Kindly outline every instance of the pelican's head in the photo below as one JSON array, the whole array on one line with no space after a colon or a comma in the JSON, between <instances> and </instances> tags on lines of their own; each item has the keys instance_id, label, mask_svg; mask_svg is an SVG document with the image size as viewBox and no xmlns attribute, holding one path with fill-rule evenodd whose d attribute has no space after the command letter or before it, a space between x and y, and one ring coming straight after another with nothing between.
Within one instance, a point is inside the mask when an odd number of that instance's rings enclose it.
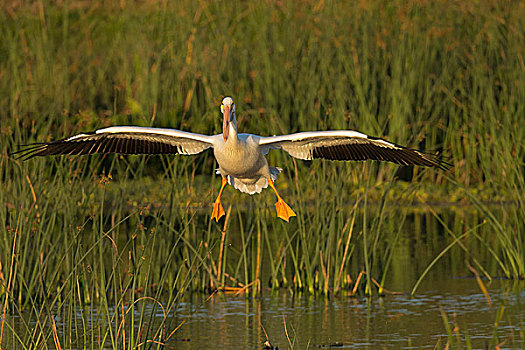
<instances>
[{"instance_id":1,"label":"pelican's head","mask_svg":"<svg viewBox=\"0 0 525 350\"><path fill-rule=\"evenodd\" d=\"M221 107L221 112L224 118L223 121L223 137L226 142L229 136L230 127L230 123L232 124L234 132L236 129L235 105L231 97L226 97L222 100Z\"/></svg>"}]
</instances>

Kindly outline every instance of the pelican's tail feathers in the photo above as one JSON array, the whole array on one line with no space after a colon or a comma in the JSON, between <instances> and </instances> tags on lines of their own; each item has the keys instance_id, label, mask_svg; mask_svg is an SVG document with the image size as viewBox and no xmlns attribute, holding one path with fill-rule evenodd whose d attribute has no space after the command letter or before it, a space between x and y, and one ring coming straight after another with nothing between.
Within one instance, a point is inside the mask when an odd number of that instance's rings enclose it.
<instances>
[{"instance_id":1,"label":"pelican's tail feathers","mask_svg":"<svg viewBox=\"0 0 525 350\"><path fill-rule=\"evenodd\" d=\"M260 192L264 189L268 187L268 181L264 176L260 176L253 178L236 178L228 174L227 179L229 184L240 191L252 195ZM273 181L277 180L277 176L283 169L275 167L270 167L270 176Z\"/></svg>"}]
</instances>

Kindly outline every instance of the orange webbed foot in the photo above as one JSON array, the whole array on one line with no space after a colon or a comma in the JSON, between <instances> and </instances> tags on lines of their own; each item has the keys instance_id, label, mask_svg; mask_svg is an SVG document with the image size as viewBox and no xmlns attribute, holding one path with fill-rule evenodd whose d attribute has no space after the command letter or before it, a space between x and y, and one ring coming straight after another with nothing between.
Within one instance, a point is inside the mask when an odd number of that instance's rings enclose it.
<instances>
[{"instance_id":1,"label":"orange webbed foot","mask_svg":"<svg viewBox=\"0 0 525 350\"><path fill-rule=\"evenodd\" d=\"M212 219L214 219L218 222L221 217L225 215L225 212L223 207L220 201L215 201L214 204L212 214Z\"/></svg>"},{"instance_id":2,"label":"orange webbed foot","mask_svg":"<svg viewBox=\"0 0 525 350\"><path fill-rule=\"evenodd\" d=\"M212 219L214 219L218 222L221 217L225 215L225 212L220 201L223 190L227 183L227 181L226 177L223 177L221 187L218 195L214 203L213 208L212 215Z\"/></svg>"},{"instance_id":3,"label":"orange webbed foot","mask_svg":"<svg viewBox=\"0 0 525 350\"><path fill-rule=\"evenodd\" d=\"M277 203L275 203L277 214L278 217L286 221L287 222L289 222L289 218L293 216L296 216L295 212L294 212L289 205L280 198L279 198Z\"/></svg>"}]
</instances>

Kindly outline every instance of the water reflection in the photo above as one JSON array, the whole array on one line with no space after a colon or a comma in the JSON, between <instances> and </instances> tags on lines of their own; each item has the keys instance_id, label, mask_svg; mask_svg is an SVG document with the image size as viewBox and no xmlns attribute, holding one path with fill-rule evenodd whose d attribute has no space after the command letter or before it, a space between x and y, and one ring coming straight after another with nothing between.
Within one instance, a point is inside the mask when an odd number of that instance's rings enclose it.
<instances>
[{"instance_id":1,"label":"water reflection","mask_svg":"<svg viewBox=\"0 0 525 350\"><path fill-rule=\"evenodd\" d=\"M327 347L335 344L338 348L359 349L433 349L440 343L442 348L448 339L442 313L446 314L453 327L457 326L464 345L466 333L473 348L484 348L493 343L495 336L503 341L513 335L523 343L519 335L525 327L525 292L508 292L510 281L499 281L491 285L489 292L495 306L489 307L484 295L480 291L474 279L452 279L439 281L413 298L406 294L376 298L357 298L342 295L330 298L267 292L257 298L217 294L210 298L197 293L190 296L168 315L165 329L172 329L184 322L182 326L166 344L176 349L261 349L266 338L263 327L266 331L272 344L282 349L288 348L291 343L295 349ZM58 331L68 322L75 322L78 336L76 343L69 345L71 349L95 348L112 349L111 343L106 339L106 345L101 347L99 335L93 333L97 325L114 316L115 310L110 310L109 316L94 308L87 307L79 313L58 315L55 319ZM146 323L161 324L164 316L160 309L147 306L144 315ZM19 348L17 340L8 336L4 339L3 348ZM23 331L23 319L9 319L18 332ZM505 305L505 315L496 327L497 313L501 311L501 305ZM140 314L136 309L135 320L138 329ZM31 327L38 327L34 320L29 322Z\"/></svg>"},{"instance_id":2,"label":"water reflection","mask_svg":"<svg viewBox=\"0 0 525 350\"><path fill-rule=\"evenodd\" d=\"M188 349L211 348L261 348L265 338L261 325L265 328L273 345L283 349L288 347L287 330L290 340L300 349L343 343L343 348L393 348L434 349L437 343L445 344L447 336L441 311L446 313L450 321L459 327L463 335L466 331L474 348L484 348L493 338L494 324L499 305L506 304L505 317L496 330L496 334L503 339L525 327L523 318L525 309L523 303L525 292L505 293L505 286L508 282L497 283L489 290L495 306L489 307L475 280L466 279L437 281L436 286L442 286L439 290L429 289L412 298L407 295L399 295L368 299L342 296L333 298L299 296L283 293L250 299L230 296L217 296L206 302L194 299L180 305L175 317L179 319L190 318L175 337L190 340L185 342L177 342L177 348Z\"/></svg>"},{"instance_id":3,"label":"water reflection","mask_svg":"<svg viewBox=\"0 0 525 350\"><path fill-rule=\"evenodd\" d=\"M361 288L357 298L341 292L329 297L291 292L293 285L273 291L267 288L274 272L279 280L285 275L290 282L294 277L290 255L314 257L320 249L335 252L348 212L337 212L332 221L319 226L325 231L314 233L305 225L306 246L312 242L312 247L304 250L294 241L302 238L296 221L283 226L272 217L259 223L268 227L263 233L261 276L263 291L260 297L235 296L231 294L219 295L186 292L181 303L171 309L166 320L161 309L151 300L139 301L134 311L134 324L130 322L132 313L126 314L127 338L135 326L134 336L140 335L140 339L159 339L158 329L162 328L163 340L174 329L183 324L167 342L169 346L179 349L227 348L232 349L261 348L265 340L264 327L273 345L286 350L292 343L297 350L340 343L345 348L434 349L438 343L443 349L447 341L446 316L452 329L459 327L459 339L465 345L467 333L473 348L484 348L504 341L513 335L519 345L508 348L523 348L525 339L524 282L501 279L502 269L495 261L495 256L504 257L505 249L492 227L476 212L440 207L437 213L407 211L403 208L387 208L377 235L377 246L371 260L372 277L380 281L384 275L384 287L404 294L379 297L364 298ZM67 303L57 310L52 310L59 338L71 349L98 348L119 348L122 337L121 316L125 311ZM243 278L254 274L239 272L238 264L245 252L247 261L255 261L254 254L259 248L255 234L249 228L257 227L252 214L238 213L240 220L235 220L229 228L227 240L228 255L227 272L238 280L247 283ZM32 337L43 327L42 334L52 334L50 323L33 315L41 311L40 306L33 314L21 312L22 318L14 316L8 319L2 346L6 349L17 348L26 339L33 339L35 349L45 341L50 349L55 346L53 338ZM177 234L157 234L151 247L142 249L155 252L144 268L166 268L168 275L175 276L184 262L183 255L171 254ZM353 248L345 273L355 279L364 268L363 255L363 216L359 212L350 244ZM468 235L446 252L423 280L413 298L408 295L428 265L456 238L472 228L477 228ZM484 281L494 306L490 306L468 267L469 263L475 266L482 275L480 265L495 279ZM114 233L119 251L134 241L128 233L136 229L137 222L129 220ZM123 254L118 263L124 283L139 273L130 267L140 266L131 254ZM201 245L206 220L195 219L195 228L186 238L195 248ZM167 294L156 294L156 288L152 287L134 297L154 297L168 308ZM285 252L283 267L273 272L268 261L272 249L273 256ZM502 207L494 211L497 219L504 223L511 209ZM111 254L102 266L111 274L115 272ZM293 242L284 251L284 230ZM369 235L375 232L372 216L371 223L366 222ZM124 309L131 306L128 292L124 297ZM332 245L325 244L328 232L333 232ZM321 245L317 247L309 234L316 234ZM244 239L241 234L240 223L244 223ZM116 335L117 341L108 339L108 334ZM248 241L247 250L243 250L243 240ZM87 238L97 235L86 231ZM487 244L496 254L489 253ZM524 228L514 226L516 232ZM248 263L247 270L255 267Z\"/></svg>"}]
</instances>

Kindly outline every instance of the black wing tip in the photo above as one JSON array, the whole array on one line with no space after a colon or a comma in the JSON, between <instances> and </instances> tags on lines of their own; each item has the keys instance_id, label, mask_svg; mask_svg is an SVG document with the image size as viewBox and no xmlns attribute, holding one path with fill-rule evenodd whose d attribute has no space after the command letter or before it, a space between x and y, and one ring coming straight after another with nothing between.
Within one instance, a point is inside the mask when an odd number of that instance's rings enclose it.
<instances>
[{"instance_id":1,"label":"black wing tip","mask_svg":"<svg viewBox=\"0 0 525 350\"><path fill-rule=\"evenodd\" d=\"M423 151L416 149L407 148L403 147L402 153L405 153L396 157L402 161L388 160L398 164L408 166L422 166L426 167L437 168L443 171L449 171L454 165L445 160L443 160L441 155Z\"/></svg>"},{"instance_id":2,"label":"black wing tip","mask_svg":"<svg viewBox=\"0 0 525 350\"><path fill-rule=\"evenodd\" d=\"M416 165L430 167L439 169L443 171L449 171L453 166L452 164L444 161L440 159L435 159L433 160L429 160L429 164L413 164Z\"/></svg>"},{"instance_id":3,"label":"black wing tip","mask_svg":"<svg viewBox=\"0 0 525 350\"><path fill-rule=\"evenodd\" d=\"M442 159L443 156L437 152L433 153L430 151L425 151L414 148L406 147L395 143L390 141L385 140L379 137L370 136L366 135L369 140L377 140L387 142L401 149L410 151L414 151L418 156L418 158L422 158L426 164L417 164L413 163L407 165L412 165L425 166L429 167L438 168L444 171L447 171L453 168L453 164L447 161Z\"/></svg>"},{"instance_id":4,"label":"black wing tip","mask_svg":"<svg viewBox=\"0 0 525 350\"><path fill-rule=\"evenodd\" d=\"M447 161L445 161L441 159L436 158L435 163L433 167L438 168L443 171L447 171L451 170L454 166L453 164Z\"/></svg>"},{"instance_id":5,"label":"black wing tip","mask_svg":"<svg viewBox=\"0 0 525 350\"><path fill-rule=\"evenodd\" d=\"M413 164L418 165L436 168L439 168L440 170L447 171L453 168L453 164L447 160L443 160L444 156L438 152L433 153L416 149L407 148L407 150L415 151L421 160L428 164Z\"/></svg>"},{"instance_id":6,"label":"black wing tip","mask_svg":"<svg viewBox=\"0 0 525 350\"><path fill-rule=\"evenodd\" d=\"M48 142L35 143L18 146L22 148L8 154L16 159L28 160L38 156L75 155L108 154L138 155L143 154L179 154L178 145L164 144L160 141L142 140L123 137L116 134L110 134L91 132L77 134L77 136L89 136L97 134L99 137L92 139L80 137L75 140L75 136Z\"/></svg>"},{"instance_id":7,"label":"black wing tip","mask_svg":"<svg viewBox=\"0 0 525 350\"><path fill-rule=\"evenodd\" d=\"M38 142L25 144L21 144L17 145L18 149L15 151L7 153L9 157L12 157L17 160L19 159L26 160L33 158L37 156L45 156L52 155L41 151L43 151L51 145L66 142L70 137L64 138L48 142ZM96 134L95 130L90 132L82 132L77 135L87 135Z\"/></svg>"},{"instance_id":8,"label":"black wing tip","mask_svg":"<svg viewBox=\"0 0 525 350\"><path fill-rule=\"evenodd\" d=\"M41 152L46 149L47 145L46 143L34 143L36 144L32 144L22 145L19 147L23 147L13 152L8 152L8 156L13 158L17 160L21 159L24 160L24 161L40 155L46 155L44 154L38 154Z\"/></svg>"},{"instance_id":9,"label":"black wing tip","mask_svg":"<svg viewBox=\"0 0 525 350\"><path fill-rule=\"evenodd\" d=\"M379 145L374 142L350 145L346 144L314 147L312 150L312 159L323 159L345 161L364 161L369 160L389 162L403 166L421 166L437 168L447 172L453 165L446 161L438 154L427 152L412 148L405 147L376 137L369 139L373 141L377 140L388 143L393 147L387 147Z\"/></svg>"}]
</instances>

